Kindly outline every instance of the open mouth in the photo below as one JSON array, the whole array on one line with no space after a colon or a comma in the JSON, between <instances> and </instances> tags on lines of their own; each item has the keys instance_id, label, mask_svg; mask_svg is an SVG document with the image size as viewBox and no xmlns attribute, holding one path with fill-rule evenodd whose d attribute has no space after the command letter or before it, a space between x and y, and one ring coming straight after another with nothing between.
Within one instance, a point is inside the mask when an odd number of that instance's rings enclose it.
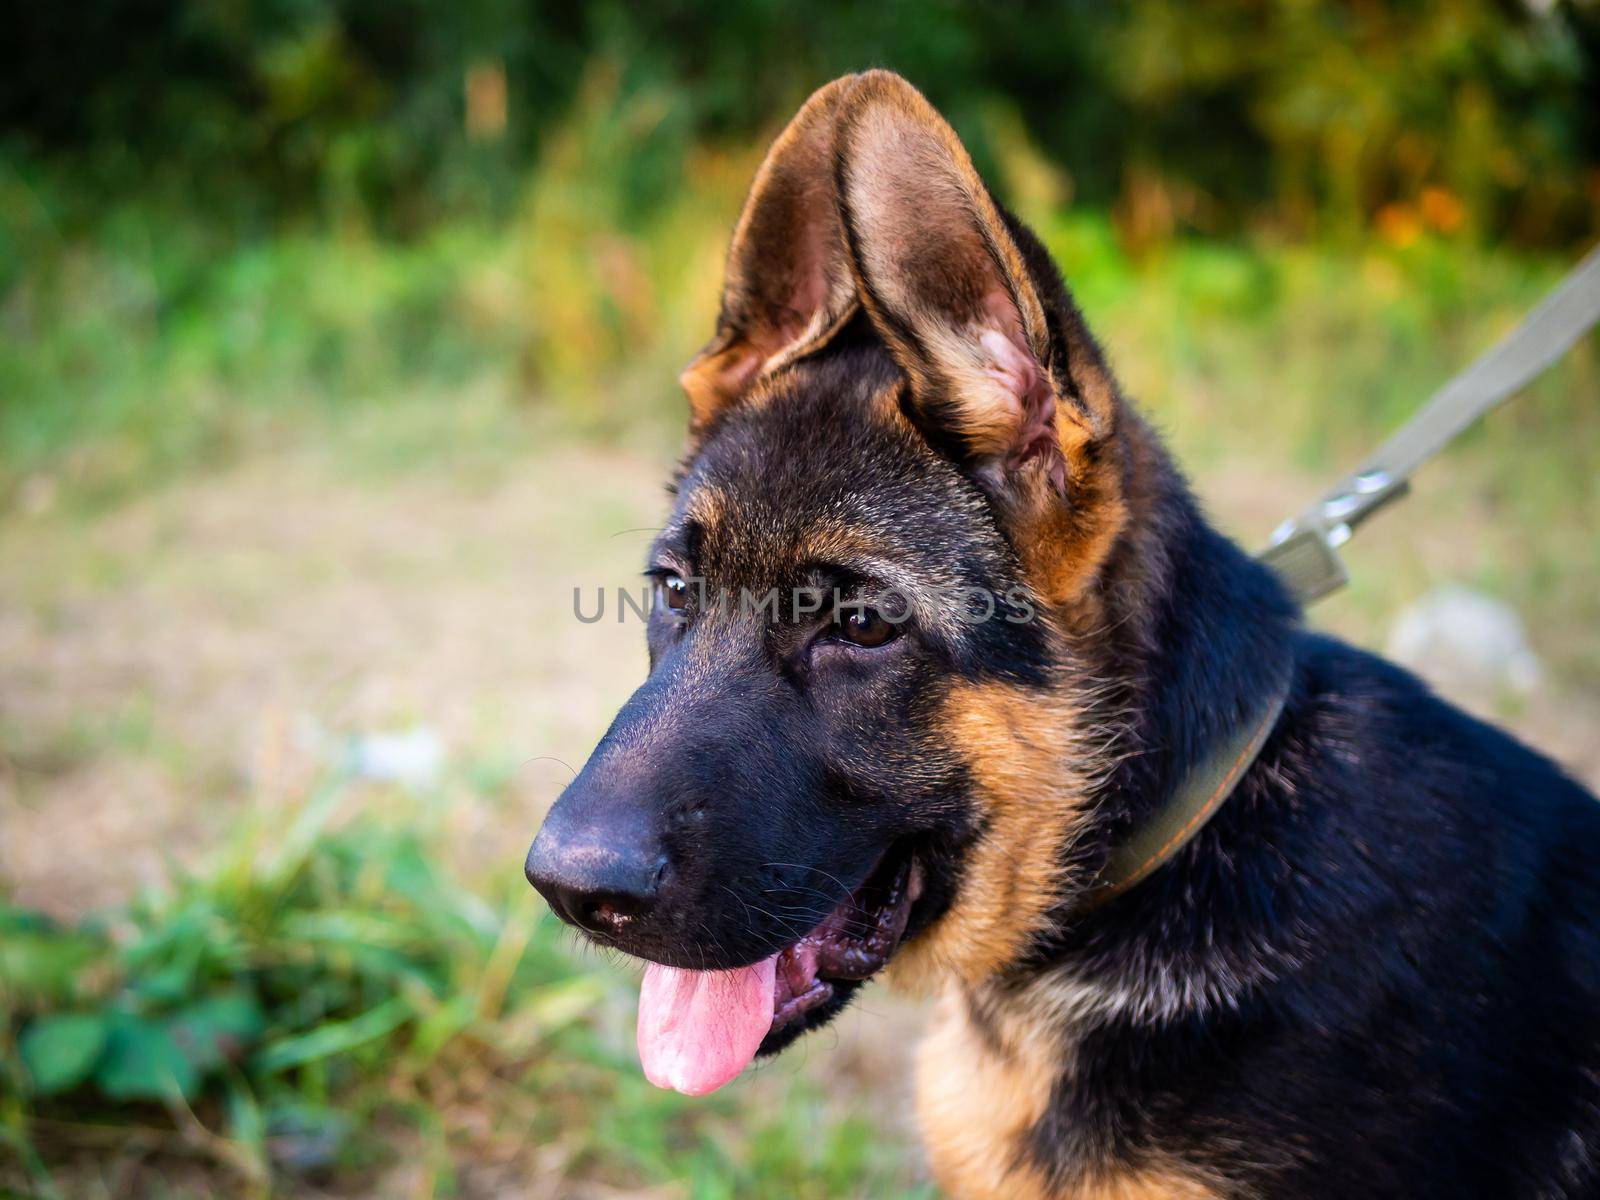
<instances>
[{"instance_id":1,"label":"open mouth","mask_svg":"<svg viewBox=\"0 0 1600 1200\"><path fill-rule=\"evenodd\" d=\"M922 890L921 867L913 853L890 851L861 885L809 933L774 955L749 966L721 971L694 971L648 963L640 996L638 1044L645 1075L656 1085L695 1096L714 1091L738 1075L760 1051L776 1051L833 1008L839 992L877 973L894 954L906 929L911 910Z\"/></svg>"},{"instance_id":2,"label":"open mouth","mask_svg":"<svg viewBox=\"0 0 1600 1200\"><path fill-rule=\"evenodd\" d=\"M921 889L920 870L913 855L887 855L865 883L838 905L822 923L777 956L772 1033L796 1024L834 998L836 983L866 980L883 967L896 950L906 927L910 910Z\"/></svg>"}]
</instances>

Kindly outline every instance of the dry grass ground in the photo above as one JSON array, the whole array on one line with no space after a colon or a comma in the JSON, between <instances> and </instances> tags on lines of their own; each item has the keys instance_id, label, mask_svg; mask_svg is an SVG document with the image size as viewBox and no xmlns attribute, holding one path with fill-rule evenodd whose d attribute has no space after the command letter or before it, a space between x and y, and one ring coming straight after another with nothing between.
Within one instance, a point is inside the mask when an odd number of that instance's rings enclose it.
<instances>
[{"instance_id":1,"label":"dry grass ground","mask_svg":"<svg viewBox=\"0 0 1600 1200\"><path fill-rule=\"evenodd\" d=\"M644 671L638 622L584 624L573 617L573 588L635 586L645 544L662 511L669 449L597 449L562 440L514 454L376 471L354 470L341 443L307 437L88 514L43 504L0 523L0 877L18 902L69 917L122 901L137 887L159 883L173 864L200 863L249 806L292 805L318 770L357 734L422 727L438 733L448 764L439 792L442 849L473 874L513 876L540 816ZM1372 526L1353 554L1361 586L1317 610L1317 620L1361 641L1379 644L1395 607L1433 580L1481 576L1484 559L1514 554L1517 531L1498 526L1459 471L1427 477L1418 497ZM758 1074L750 1100L776 1103L797 1074L822 1082L846 1103L868 1099L889 1140L907 1144L906 1056L921 1010L876 990L830 1033ZM1600 689L1557 669L1546 689L1509 714L1490 696L1459 697L1513 724L1593 784L1600 783L1600 748L1592 737ZM1199 474L1198 487L1223 524L1252 544L1318 482L1256 462L1212 462ZM513 1178L485 1167L457 1181L466 1195L527 1194ZM1558 614L1533 630L1536 647L1559 657L1567 622ZM385 1195L421 1194L404 1168L381 1186ZM471 1125L470 1102L458 1099L456 1119ZM550 1195L622 1194L564 1189Z\"/></svg>"},{"instance_id":2,"label":"dry grass ground","mask_svg":"<svg viewBox=\"0 0 1600 1200\"><path fill-rule=\"evenodd\" d=\"M460 847L486 869L513 870L540 815L644 671L638 621L581 623L572 612L575 587L592 607L596 589L637 588L643 549L662 511L667 455L560 445L468 475L427 470L353 474L315 444L263 454L222 472L186 479L91 519L71 514L16 515L0 524L0 751L0 872L19 901L71 916L124 899L136 885L160 882L168 855L189 863L227 829L231 807L254 794L286 796L350 735L424 727L437 732L450 758L480 782L463 799ZM1518 532L1496 526L1481 499L1439 474L1426 479L1418 497L1376 521L1350 552L1359 585L1316 611L1314 619L1358 641L1380 646L1394 607L1431 581L1474 577ZM1514 710L1490 696L1463 694L1456 699L1512 725L1591 782L1600 781L1600 748L1590 735L1598 689L1556 671L1554 682ZM1204 471L1198 486L1221 521L1249 544L1307 495L1312 481L1256 464L1233 463ZM1560 621L1533 628L1535 648L1560 651Z\"/></svg>"},{"instance_id":3,"label":"dry grass ground","mask_svg":"<svg viewBox=\"0 0 1600 1200\"><path fill-rule=\"evenodd\" d=\"M224 471L184 479L93 517L45 511L0 520L0 814L0 872L19 901L69 916L123 900L135 886L160 882L169 856L191 863L227 829L231 807L252 794L285 795L350 735L426 727L482 782L458 820L462 849L486 869L513 869L538 818L643 673L642 635L637 620L584 623L573 616L574 588L591 609L597 589L638 588L644 548L666 502L661 487L671 454L555 443L546 451L458 470L352 472L328 444L310 443L262 453ZM1424 477L1416 497L1374 523L1350 551L1357 586L1314 611L1314 621L1379 648L1395 608L1434 581L1481 577L1485 563L1513 555L1520 531L1504 527L1468 475L1442 468ZM1518 730L1592 783L1600 782L1600 747L1591 736L1600 683L1559 670L1566 633L1559 615L1532 628L1534 646L1556 660L1555 680L1523 705L1469 692L1453 698ZM1196 483L1216 517L1248 545L1304 500L1318 482L1259 462L1210 463Z\"/></svg>"},{"instance_id":4,"label":"dry grass ground","mask_svg":"<svg viewBox=\"0 0 1600 1200\"><path fill-rule=\"evenodd\" d=\"M476 798L495 807L493 829L470 830L481 861L514 867L536 819L642 668L638 628L573 620L571 588L635 583L642 525L657 506L659 467L574 449L555 451L522 470L485 479L418 472L371 481L351 478L314 447L265 455L223 473L182 481L92 520L48 517L9 523L1 537L8 569L0 628L0 654L9 665L0 700L8 764L6 829L0 868L22 901L69 914L122 899L133 885L159 880L165 854L191 858L227 827L230 804L258 790L290 796L295 780L268 776L308 770L350 734L424 726L437 732L452 757L490 780Z\"/></svg>"},{"instance_id":5,"label":"dry grass ground","mask_svg":"<svg viewBox=\"0 0 1600 1200\"><path fill-rule=\"evenodd\" d=\"M517 872L539 818L644 671L641 629L573 619L571 588L635 584L681 418L669 381L712 324L728 232L761 149L695 151L671 197L639 212L622 184L656 140L660 114L620 103L598 76L566 127L556 130L506 224L447 223L419 237L390 242L356 226L217 240L165 203L134 202L86 232L54 218L26 180L0 197L23 215L0 327L0 894L66 918L123 903L134 890L210 858L253 815L286 820L363 734L427 730L444 750L439 780L401 805L394 785L356 786L349 798L427 835L484 892L534 905ZM1443 235L1284 245L1273 235L1128 243L1108 214L1068 205L1066 180L1013 133L995 137L1005 187L1057 257L1124 380L1168 433L1216 515L1250 546L1521 316L1564 270L1562 259ZM407 1128L371 1122L395 1147L390 1170L328 1185L383 1196L823 1197L917 1194L914 1168L819 1170L826 1104L868 1112L842 1136L906 1146L905 1055L919 1009L873 988L833 1030L738 1085L723 1106L659 1101L633 1070L627 970L595 965L606 999L587 1017L610 1056L598 1065L573 1052L537 1059L550 1072L589 1071L582 1086L543 1076L491 1094L480 1065L417 1102ZM1364 530L1350 554L1356 584L1315 611L1314 621L1380 647L1397 611L1439 582L1460 580L1517 606L1548 669L1541 691L1508 707L1496 694L1461 695L1599 784L1600 567L1600 343L1593 339L1421 480L1417 495ZM238 1195L231 1175L150 1167L141 1139L124 1137L61 1187L66 1196ZM338 1105L405 1084L376 1069L354 1090L312 1098ZM529 1109L561 1124L547 1145L529 1141ZM738 1148L686 1182L705 1146ZM320 1195L298 1175L282 1186Z\"/></svg>"},{"instance_id":6,"label":"dry grass ground","mask_svg":"<svg viewBox=\"0 0 1600 1200\"><path fill-rule=\"evenodd\" d=\"M639 588L640 558L663 507L667 456L557 445L526 460L476 465L472 470L356 473L336 450L312 444L258 455L228 470L181 481L96 516L45 511L0 522L0 771L0 879L16 901L68 919L123 902L136 888L160 885L174 867L202 865L247 812L294 812L315 779L358 733L428 728L445 746L446 763L431 799L444 853L480 883L519 878L525 848L543 813L644 671L643 633L636 620L585 624L573 618L573 590ZM918 1009L880 992L800 1053L761 1070L749 1099L777 1113L796 1078L826 1079L831 1111L848 1111L870 1092L887 1141L910 1145L903 1092ZM466 1154L456 1184L463 1195L655 1196L605 1187L605 1165L565 1162L562 1147L498 1137L510 1117L498 1100L433 1099L454 1146L512 1146L499 1166ZM398 1196L433 1194L433 1165L415 1151L374 1192ZM167 1185L215 1195L215 1174L164 1166ZM65 1179L108 1195L132 1194L97 1172L69 1172ZM625 1012L616 1013L608 1041L632 1043ZM594 964L620 981L628 971Z\"/></svg>"}]
</instances>

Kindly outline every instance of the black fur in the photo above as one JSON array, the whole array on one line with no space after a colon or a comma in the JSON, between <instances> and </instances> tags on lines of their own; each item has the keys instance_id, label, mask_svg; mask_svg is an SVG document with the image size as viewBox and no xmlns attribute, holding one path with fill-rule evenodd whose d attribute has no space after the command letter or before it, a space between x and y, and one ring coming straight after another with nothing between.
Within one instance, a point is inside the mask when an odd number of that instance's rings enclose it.
<instances>
[{"instance_id":1,"label":"black fur","mask_svg":"<svg viewBox=\"0 0 1600 1200\"><path fill-rule=\"evenodd\" d=\"M654 907L600 938L631 953L685 968L741 967L793 943L895 855L916 860L922 885L905 940L929 932L962 894L969 850L986 827L965 749L940 720L941 704L958 685L986 682L1025 697L1076 696L1079 726L1108 731L1108 764L1061 861L1060 900L1044 931L992 979L964 985L968 1019L999 1055L1007 1011L1053 1011L1065 1046L1046 1112L1014 1154L1070 1196L1075 1183L1148 1166L1191 1173L1223 1195L1271 1197L1586 1197L1600 1195L1600 806L1548 760L1436 698L1416 679L1380 659L1308 631L1277 578L1211 527L1146 427L1119 399L1119 428L1103 447L1128 490L1130 522L1098 573L1099 622L999 619L957 628L919 616L879 650L843 645L834 614L754 615L706 602L651 616L651 677L624 709L556 813L638 826L664 865ZM676 480L674 510L653 552L652 572L702 580L712 596L818 586L870 601L884 587L870 560L922 581L951 581L1040 610L991 478L977 478L955 443L905 402L907 381L861 315L822 348L763 381L758 402L730 405L707 423ZM1173 860L1109 905L1086 909L1083 889L1107 854L1270 694L1287 670L1293 683L1272 735L1220 813ZM1022 226L1009 222L1049 319L1055 366L1071 401L1106 365L1046 254ZM858 985L841 979L831 1001L766 1041L771 1053L840 1010ZM826 547L869 543L868 565L839 562Z\"/></svg>"},{"instance_id":2,"label":"black fur","mask_svg":"<svg viewBox=\"0 0 1600 1200\"><path fill-rule=\"evenodd\" d=\"M1147 1010L1088 1016L1028 1157L1064 1183L1093 1165L1165 1157L1198 1164L1243 1196L1574 1197L1600 1195L1600 803L1547 759L1436 697L1414 676L1372 655L1303 629L1274 577L1207 525L1177 478L1167 476L1156 523L1166 585L1146 618L1115 632L1134 711L1125 758L1102 798L1094 846L1105 847L1152 808L1195 761L1271 689L1278 661L1293 662L1292 691L1269 742L1220 814L1168 865L1105 909L1062 912L1057 934L1042 942L1004 985L1018 994L1051 979L1147 1001Z\"/></svg>"}]
</instances>

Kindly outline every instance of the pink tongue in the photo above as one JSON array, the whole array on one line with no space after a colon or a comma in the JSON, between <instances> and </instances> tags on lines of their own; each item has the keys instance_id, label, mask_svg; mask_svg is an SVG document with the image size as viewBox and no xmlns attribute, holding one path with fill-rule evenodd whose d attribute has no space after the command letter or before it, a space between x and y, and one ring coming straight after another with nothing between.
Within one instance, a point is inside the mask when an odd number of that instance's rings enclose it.
<instances>
[{"instance_id":1,"label":"pink tongue","mask_svg":"<svg viewBox=\"0 0 1600 1200\"><path fill-rule=\"evenodd\" d=\"M695 1096L711 1093L737 1076L751 1060L773 1021L776 955L750 966L728 971L687 971L656 964L647 965L640 996L637 1042L645 1075L654 1085Z\"/></svg>"}]
</instances>

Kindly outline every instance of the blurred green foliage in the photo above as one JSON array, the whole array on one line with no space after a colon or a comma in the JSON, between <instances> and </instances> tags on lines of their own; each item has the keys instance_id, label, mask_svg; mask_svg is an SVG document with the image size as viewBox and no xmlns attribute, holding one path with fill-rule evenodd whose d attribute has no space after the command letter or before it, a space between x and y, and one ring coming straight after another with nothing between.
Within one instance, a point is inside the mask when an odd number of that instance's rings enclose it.
<instances>
[{"instance_id":1,"label":"blurred green foliage","mask_svg":"<svg viewBox=\"0 0 1600 1200\"><path fill-rule=\"evenodd\" d=\"M885 64L910 76L965 129L998 107L1023 121L1042 150L1068 172L1079 201L1120 207L1132 224L1222 231L1265 220L1299 230L1357 226L1392 206L1425 204L1437 221L1548 246L1600 229L1600 7L1591 0L1371 0L1361 3L1039 0L750 3L499 0L446 4L417 0L84 0L18 8L0 45L0 140L14 169L65 171L84 212L132 189L247 230L298 217L415 232L443 216L502 216L518 202L522 168L532 163L598 61L615 65L622 93L651 134L619 169L619 193L636 216L682 184L689 151L707 142L744 142L783 118L812 87L844 71Z\"/></svg>"},{"instance_id":2,"label":"blurred green foliage","mask_svg":"<svg viewBox=\"0 0 1600 1200\"><path fill-rule=\"evenodd\" d=\"M711 330L728 231L768 135L820 81L873 64L902 70L946 110L1002 197L1040 231L1110 349L1119 373L1188 463L1279 461L1321 476L1355 457L1535 302L1600 226L1600 6L1592 0L958 2L541 4L526 0L83 0L18 9L0 42L0 508L106 503L296 434L350 425L339 454L432 464L464 452L534 463L541 440L574 435L669 445L682 431L675 370ZM695 1198L915 1195L905 1163L885 1161L868 1121L840 1115L803 1089L742 1115L725 1099L688 1107L647 1087L612 1027L629 1002L618 974L571 959L526 890L481 895L461 885L402 821L335 820L336 786L309 801L293 827L247 830L213 869L77 928L0 905L0 1184L44 1192L73 1154L135 1143L208 1161L233 1195L323 1170L371 1173L404 1152L450 1192L460 1148L629 1187L677 1180ZM1536 615L1554 661L1595 677L1596 559L1599 342L1591 339L1461 449L1464 485L1524 536L1491 583ZM462 1130L491 1113L491 1135Z\"/></svg>"},{"instance_id":3,"label":"blurred green foliage","mask_svg":"<svg viewBox=\"0 0 1600 1200\"><path fill-rule=\"evenodd\" d=\"M311 413L342 417L443 405L459 438L480 415L492 440L525 417L580 435L670 441L683 417L675 373L711 329L728 229L763 147L693 150L685 183L643 214L631 216L618 179L656 134L615 70L591 70L570 117L548 131L537 163L505 221L446 221L409 240L313 227L238 244L134 198L108 207L94 228L74 237L58 230L59 195L0 179L0 226L14 233L0 266L12 281L0 331L0 495L15 495L33 480L70 496L110 499L172 471L223 461ZM1065 202L1060 171L1013 123L980 120L995 155L991 177L1046 240L1097 331L1110 338L1124 382L1161 422L1212 411L1214 433L1322 471L1368 445L1528 309L1563 273L1564 255L1474 244L1425 225L1356 240L1287 240L1266 230L1219 240L1181 233L1152 243L1133 240L1111 212ZM1584 454L1594 414L1566 375L1547 394L1548 417L1520 426L1554 465ZM1574 359L1578 382L1593 380L1592 354Z\"/></svg>"},{"instance_id":4,"label":"blurred green foliage","mask_svg":"<svg viewBox=\"0 0 1600 1200\"><path fill-rule=\"evenodd\" d=\"M591 435L677 421L670 379L710 326L725 236L768 132L822 79L877 63L903 69L946 109L1002 196L1067 250L1061 263L1101 326L1141 315L1095 308L1096 297L1161 292L1180 278L1230 279L1225 300L1182 310L1131 379L1147 401L1163 405L1172 354L1210 356L1218 385L1254 378L1254 363L1283 385L1291 414L1326 414L1332 395L1359 395L1360 418L1340 423L1358 439L1393 421L1553 277L1553 266L1600 228L1600 5L1593 0L1448 0L1313 4L1298 0L1013 3L749 4L394 0L87 0L19 9L0 48L0 501L27 485L105 497L172 467L221 460L303 408L345 411L421 393L481 388ZM1287 432L1302 449L1328 426L1308 419ZM1298 347L1291 365L1276 356L1287 337Z\"/></svg>"},{"instance_id":5,"label":"blurred green foliage","mask_svg":"<svg viewBox=\"0 0 1600 1200\"><path fill-rule=\"evenodd\" d=\"M638 1187L677 1181L695 1198L911 1196L905 1167L877 1149L865 1119L822 1110L804 1085L736 1144L722 1134L732 1109L728 1098L691 1104L648 1087L614 1029L627 1021L628 981L575 958L554 923L524 888L481 895L462 886L423 844L424 819L384 820L351 809L352 794L336 781L310 797L286 823L282 813L243 831L212 868L72 928L0 902L0 1182L45 1197L72 1193L75 1154L147 1142L155 1159L200 1159L210 1195L267 1195L306 1179L374 1180L406 1155L428 1166L431 1191L452 1193L457 1160L538 1163L539 1174Z\"/></svg>"}]
</instances>

